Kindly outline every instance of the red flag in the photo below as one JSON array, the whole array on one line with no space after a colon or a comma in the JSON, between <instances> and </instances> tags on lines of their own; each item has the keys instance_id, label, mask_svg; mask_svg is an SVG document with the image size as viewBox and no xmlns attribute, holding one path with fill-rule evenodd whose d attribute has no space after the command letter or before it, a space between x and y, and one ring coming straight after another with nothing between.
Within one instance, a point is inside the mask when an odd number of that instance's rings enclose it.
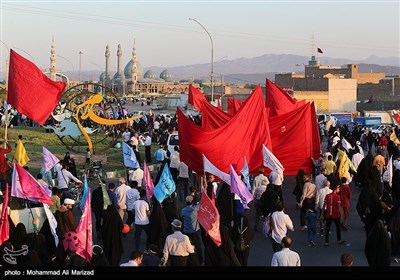
<instances>
[{"instance_id":1,"label":"red flag","mask_svg":"<svg viewBox=\"0 0 400 280\"><path fill-rule=\"evenodd\" d=\"M207 101L203 93L190 84L189 86L189 90L188 103L192 105L193 105L196 110L201 111L202 106L203 102L207 102Z\"/></svg>"},{"instance_id":2,"label":"red flag","mask_svg":"<svg viewBox=\"0 0 400 280\"><path fill-rule=\"evenodd\" d=\"M151 177L149 169L147 165L146 161L144 161L144 165L143 170L144 168L143 184L145 185L146 189L146 194L148 201L149 203L152 196L153 196L154 190L154 184Z\"/></svg>"},{"instance_id":3,"label":"red flag","mask_svg":"<svg viewBox=\"0 0 400 280\"><path fill-rule=\"evenodd\" d=\"M317 48L317 52L323 54L323 51L319 48Z\"/></svg>"},{"instance_id":4,"label":"red flag","mask_svg":"<svg viewBox=\"0 0 400 280\"><path fill-rule=\"evenodd\" d=\"M279 115L287 113L299 107L298 101L281 88L267 79L266 82L266 108L270 108L270 112L269 117L273 117Z\"/></svg>"},{"instance_id":5,"label":"red flag","mask_svg":"<svg viewBox=\"0 0 400 280\"><path fill-rule=\"evenodd\" d=\"M7 212L9 196L8 184L6 182L6 188L3 202L1 215L0 226L0 245L5 241L9 239L9 227L8 210Z\"/></svg>"},{"instance_id":6,"label":"red flag","mask_svg":"<svg viewBox=\"0 0 400 280\"><path fill-rule=\"evenodd\" d=\"M90 204L91 198L90 200L91 195L89 190L86 199L85 204L79 224L76 231L78 238L78 244L76 250L76 254L80 256L89 262L91 261L93 250L92 227L92 213Z\"/></svg>"},{"instance_id":7,"label":"red flag","mask_svg":"<svg viewBox=\"0 0 400 280\"><path fill-rule=\"evenodd\" d=\"M214 242L217 246L221 246L220 223L220 216L218 210L208 196L204 192L201 197L198 214L198 221Z\"/></svg>"},{"instance_id":8,"label":"red flag","mask_svg":"<svg viewBox=\"0 0 400 280\"><path fill-rule=\"evenodd\" d=\"M12 188L12 192L13 196L36 200L42 203L45 203L53 206L54 202L49 195L32 175L23 168L14 160L14 166Z\"/></svg>"},{"instance_id":9,"label":"red flag","mask_svg":"<svg viewBox=\"0 0 400 280\"><path fill-rule=\"evenodd\" d=\"M38 67L28 60L21 56L12 49L10 53L10 58L7 103L13 105L21 113L40 124L43 125L56 106L66 86L66 82L56 82L47 77Z\"/></svg>"}]
</instances>

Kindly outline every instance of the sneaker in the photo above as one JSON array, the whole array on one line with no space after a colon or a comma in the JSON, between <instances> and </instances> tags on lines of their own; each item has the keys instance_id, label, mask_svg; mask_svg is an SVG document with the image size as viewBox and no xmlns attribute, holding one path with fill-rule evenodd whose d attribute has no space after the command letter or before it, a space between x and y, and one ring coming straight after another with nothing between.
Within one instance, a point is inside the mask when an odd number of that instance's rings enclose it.
<instances>
[{"instance_id":1,"label":"sneaker","mask_svg":"<svg viewBox=\"0 0 400 280\"><path fill-rule=\"evenodd\" d=\"M314 241L310 241L311 246L315 247L316 245Z\"/></svg>"},{"instance_id":2,"label":"sneaker","mask_svg":"<svg viewBox=\"0 0 400 280\"><path fill-rule=\"evenodd\" d=\"M345 243L345 240L341 240L337 242L340 246L342 244Z\"/></svg>"},{"instance_id":3,"label":"sneaker","mask_svg":"<svg viewBox=\"0 0 400 280\"><path fill-rule=\"evenodd\" d=\"M302 232L306 230L307 230L307 226L306 225L302 227L301 230Z\"/></svg>"},{"instance_id":4,"label":"sneaker","mask_svg":"<svg viewBox=\"0 0 400 280\"><path fill-rule=\"evenodd\" d=\"M395 256L394 261L394 262L399 263L400 263L400 258L396 258Z\"/></svg>"}]
</instances>

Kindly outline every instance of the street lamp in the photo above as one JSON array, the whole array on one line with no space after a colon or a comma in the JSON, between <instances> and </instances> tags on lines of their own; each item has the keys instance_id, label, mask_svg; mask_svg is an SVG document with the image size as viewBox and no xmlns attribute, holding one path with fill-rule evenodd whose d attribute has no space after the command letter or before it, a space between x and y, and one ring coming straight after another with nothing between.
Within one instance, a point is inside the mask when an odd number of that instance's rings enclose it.
<instances>
[{"instance_id":1,"label":"street lamp","mask_svg":"<svg viewBox=\"0 0 400 280\"><path fill-rule=\"evenodd\" d=\"M28 55L32 60L33 63L35 63L35 60L32 55L31 55L27 52L19 48L13 47L13 48L21 51Z\"/></svg>"},{"instance_id":2,"label":"street lamp","mask_svg":"<svg viewBox=\"0 0 400 280\"><path fill-rule=\"evenodd\" d=\"M80 52L78 53L80 57L79 64L79 82L81 82L81 71L82 57L83 52L82 51L78 51Z\"/></svg>"},{"instance_id":3,"label":"street lamp","mask_svg":"<svg viewBox=\"0 0 400 280\"><path fill-rule=\"evenodd\" d=\"M212 38L210 34L207 30L200 22L193 18L189 18L189 20L192 20L199 24L206 32L208 35L211 41L211 101L213 101L214 89L214 70L213 53L213 42Z\"/></svg>"},{"instance_id":4,"label":"street lamp","mask_svg":"<svg viewBox=\"0 0 400 280\"><path fill-rule=\"evenodd\" d=\"M10 60L6 59L6 77L5 82L6 90L8 93L8 84L9 68L9 61ZM9 56L10 54L10 50L6 43L4 43L1 39L0 41L7 49Z\"/></svg>"},{"instance_id":5,"label":"street lamp","mask_svg":"<svg viewBox=\"0 0 400 280\"><path fill-rule=\"evenodd\" d=\"M72 66L72 70L73 72L72 76L74 76L74 66L72 62L68 59L67 58L60 55L56 55L59 57L64 59L65 60Z\"/></svg>"}]
</instances>

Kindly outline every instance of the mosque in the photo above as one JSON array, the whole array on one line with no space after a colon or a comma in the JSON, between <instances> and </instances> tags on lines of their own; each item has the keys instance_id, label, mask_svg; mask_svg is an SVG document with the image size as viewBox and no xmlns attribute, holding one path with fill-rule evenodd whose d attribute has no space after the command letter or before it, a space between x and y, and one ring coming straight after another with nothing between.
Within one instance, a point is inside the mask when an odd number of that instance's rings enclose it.
<instances>
[{"instance_id":1,"label":"mosque","mask_svg":"<svg viewBox=\"0 0 400 280\"><path fill-rule=\"evenodd\" d=\"M119 43L117 51L117 72L112 76L110 71L111 67L110 60L111 55L109 45L106 46L105 57L106 64L105 71L99 77L98 83L116 93L127 94L143 94L147 95L170 94L179 94L183 92L188 92L189 83L182 83L175 81L173 76L166 68L159 76L151 70L146 71L143 75L143 68L137 60L137 55L135 45L132 50L132 58L123 69L122 58L122 49ZM54 39L51 46L50 69L45 74L53 80L66 81L69 88L80 83L78 80L71 80L64 74L57 72L56 63L56 48L55 48Z\"/></svg>"}]
</instances>

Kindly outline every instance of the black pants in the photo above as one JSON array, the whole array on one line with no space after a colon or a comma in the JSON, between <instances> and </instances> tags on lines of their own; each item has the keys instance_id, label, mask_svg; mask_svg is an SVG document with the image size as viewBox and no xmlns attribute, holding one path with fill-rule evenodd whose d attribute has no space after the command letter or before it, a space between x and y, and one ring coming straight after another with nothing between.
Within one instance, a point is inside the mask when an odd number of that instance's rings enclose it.
<instances>
[{"instance_id":1,"label":"black pants","mask_svg":"<svg viewBox=\"0 0 400 280\"><path fill-rule=\"evenodd\" d=\"M272 248L274 252L274 253L280 251L282 248L281 244L277 242L271 237Z\"/></svg>"},{"instance_id":2,"label":"black pants","mask_svg":"<svg viewBox=\"0 0 400 280\"><path fill-rule=\"evenodd\" d=\"M171 266L187 266L187 264L188 256L174 256L170 255L169 258Z\"/></svg>"},{"instance_id":3,"label":"black pants","mask_svg":"<svg viewBox=\"0 0 400 280\"><path fill-rule=\"evenodd\" d=\"M282 189L282 185L272 185L273 187L273 189L277 195L278 195L280 200L283 201Z\"/></svg>"},{"instance_id":4,"label":"black pants","mask_svg":"<svg viewBox=\"0 0 400 280\"><path fill-rule=\"evenodd\" d=\"M146 161L147 163L151 163L151 146L145 146L145 155Z\"/></svg>"},{"instance_id":5,"label":"black pants","mask_svg":"<svg viewBox=\"0 0 400 280\"><path fill-rule=\"evenodd\" d=\"M132 226L130 225L134 222L135 218L133 210L128 211L127 209L127 211L128 217L126 223L127 225Z\"/></svg>"},{"instance_id":6,"label":"black pants","mask_svg":"<svg viewBox=\"0 0 400 280\"><path fill-rule=\"evenodd\" d=\"M338 218L335 219L329 218L326 219L325 236L325 243L329 243L329 233L331 226L332 220L335 224L336 228L337 241L341 241L341 234L340 219Z\"/></svg>"}]
</instances>

